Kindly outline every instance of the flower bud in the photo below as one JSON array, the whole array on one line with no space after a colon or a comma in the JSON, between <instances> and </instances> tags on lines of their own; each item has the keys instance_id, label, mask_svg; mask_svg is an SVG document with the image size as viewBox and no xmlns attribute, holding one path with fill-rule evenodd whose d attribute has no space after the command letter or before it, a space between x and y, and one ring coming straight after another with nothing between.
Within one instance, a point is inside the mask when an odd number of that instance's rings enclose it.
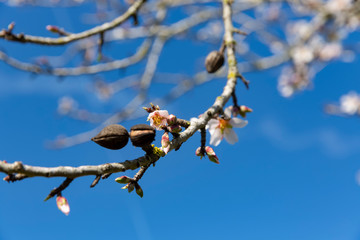
<instances>
[{"instance_id":1,"label":"flower bud","mask_svg":"<svg viewBox=\"0 0 360 240\"><path fill-rule=\"evenodd\" d=\"M209 158L209 160L215 163L219 164L219 160L214 151L211 147L207 146L205 148L206 153Z\"/></svg>"},{"instance_id":2,"label":"flower bud","mask_svg":"<svg viewBox=\"0 0 360 240\"><path fill-rule=\"evenodd\" d=\"M62 211L65 215L68 215L70 211L70 207L66 198L61 196L57 196L56 201L57 206L61 212Z\"/></svg>"},{"instance_id":3,"label":"flower bud","mask_svg":"<svg viewBox=\"0 0 360 240\"><path fill-rule=\"evenodd\" d=\"M239 114L243 117L245 118L247 113L253 112L254 111L250 108L244 105L241 105L239 108Z\"/></svg>"},{"instance_id":4,"label":"flower bud","mask_svg":"<svg viewBox=\"0 0 360 240\"><path fill-rule=\"evenodd\" d=\"M131 179L129 177L125 176L122 176L115 179L115 180L117 183L126 184L131 182Z\"/></svg>"},{"instance_id":5,"label":"flower bud","mask_svg":"<svg viewBox=\"0 0 360 240\"><path fill-rule=\"evenodd\" d=\"M166 155L169 152L170 148L170 143L169 136L168 132L165 132L162 137L161 140L162 149L165 153Z\"/></svg>"},{"instance_id":6,"label":"flower bud","mask_svg":"<svg viewBox=\"0 0 360 240\"><path fill-rule=\"evenodd\" d=\"M128 143L129 135L128 131L122 126L117 124L114 124L107 126L104 128L94 137L91 140L103 147L114 150L120 149L122 148Z\"/></svg>"},{"instance_id":7,"label":"flower bud","mask_svg":"<svg viewBox=\"0 0 360 240\"><path fill-rule=\"evenodd\" d=\"M177 120L176 116L172 114L168 116L167 121L168 125L172 125L176 124Z\"/></svg>"},{"instance_id":8,"label":"flower bud","mask_svg":"<svg viewBox=\"0 0 360 240\"><path fill-rule=\"evenodd\" d=\"M202 152L201 147L198 147L195 152L195 155L200 157L202 160L202 157L206 156L205 155L203 151Z\"/></svg>"},{"instance_id":9,"label":"flower bud","mask_svg":"<svg viewBox=\"0 0 360 240\"><path fill-rule=\"evenodd\" d=\"M172 126L168 126L167 129L172 133L179 133L183 130L182 129L180 125L170 125Z\"/></svg>"},{"instance_id":10,"label":"flower bud","mask_svg":"<svg viewBox=\"0 0 360 240\"><path fill-rule=\"evenodd\" d=\"M57 26L51 25L47 25L46 28L47 30L54 33L58 33L59 32L59 28Z\"/></svg>"},{"instance_id":11,"label":"flower bud","mask_svg":"<svg viewBox=\"0 0 360 240\"><path fill-rule=\"evenodd\" d=\"M146 124L137 124L132 127L130 133L130 138L133 145L137 147L142 147L150 144L154 141L156 133L155 129L152 127Z\"/></svg>"},{"instance_id":12,"label":"flower bud","mask_svg":"<svg viewBox=\"0 0 360 240\"><path fill-rule=\"evenodd\" d=\"M205 66L208 73L213 73L217 71L217 70L223 66L224 62L224 58L223 54L222 54L218 51L211 51L206 58L205 62Z\"/></svg>"}]
</instances>

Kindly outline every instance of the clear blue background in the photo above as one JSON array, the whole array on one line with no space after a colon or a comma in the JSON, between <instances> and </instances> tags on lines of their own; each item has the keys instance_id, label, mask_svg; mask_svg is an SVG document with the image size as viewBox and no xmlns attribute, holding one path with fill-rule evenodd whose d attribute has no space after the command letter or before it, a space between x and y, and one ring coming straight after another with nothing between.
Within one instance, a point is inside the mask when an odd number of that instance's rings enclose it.
<instances>
[{"instance_id":1,"label":"clear blue background","mask_svg":"<svg viewBox=\"0 0 360 240\"><path fill-rule=\"evenodd\" d=\"M316 76L314 89L301 93L290 99L281 98L276 88L279 69L245 75L251 82L251 89L247 92L240 84L237 91L240 104L246 104L255 111L248 116L249 126L236 130L240 141L233 146L223 142L215 150L221 162L218 166L205 159L201 160L193 154L199 144L200 136L194 136L177 152L172 152L149 170L140 182L144 192L144 199L133 193L129 194L113 179L123 174L115 174L107 180L102 181L93 189L88 188L94 177L77 178L63 194L70 202L71 210L68 218L58 210L54 199L43 202L50 190L60 184L64 179L33 178L10 184L0 183L0 240L37 239L142 239L147 240L175 239L318 240L360 240L360 188L356 182L356 174L360 167L360 122L358 118L342 118L323 114L323 107L325 103L337 100L342 94L359 89L359 62L357 58L352 64L333 63ZM128 100L127 94L117 96L116 101L102 102L91 92L92 81L89 77L68 78L60 82L54 77L41 76L33 78L27 73L17 71L0 62L0 158L9 162L20 161L26 164L46 166L96 164L128 160L139 156L143 153L129 144L125 149L113 151L102 148L91 142L60 150L49 150L44 147L45 141L55 139L59 134L73 135L93 128L97 125L58 116L56 112L58 98L70 94L82 107L99 112L115 111L119 102ZM81 24L80 13L95 11L92 5L70 8L10 8L0 3L0 26L5 27L12 21L16 22L15 31L38 35L51 35L44 30L47 24L61 25L70 31L79 32L92 26ZM177 71L191 73L201 69L200 59L217 46L174 40L167 44L159 63L159 69L163 72ZM186 119L196 116L206 110L220 93L225 83L225 78L202 85L167 107L169 112ZM29 62L33 56L49 53L55 56L63 52L64 48L12 43L1 40L0 46L13 56ZM106 75L109 82L121 77L118 72ZM125 122L124 126L130 128L134 123L145 122L145 117L132 122ZM189 64L186 53L199 60ZM151 94L161 93L161 87L154 86ZM123 57L120 47L118 59Z\"/></svg>"}]
</instances>

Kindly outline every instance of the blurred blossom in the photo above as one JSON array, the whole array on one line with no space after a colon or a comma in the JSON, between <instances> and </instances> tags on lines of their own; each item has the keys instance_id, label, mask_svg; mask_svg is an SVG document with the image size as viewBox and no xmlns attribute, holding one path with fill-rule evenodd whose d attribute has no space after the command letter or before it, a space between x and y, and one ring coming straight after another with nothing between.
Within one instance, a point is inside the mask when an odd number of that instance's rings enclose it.
<instances>
[{"instance_id":1,"label":"blurred blossom","mask_svg":"<svg viewBox=\"0 0 360 240\"><path fill-rule=\"evenodd\" d=\"M60 115L66 115L70 113L72 111L77 108L77 102L72 98L68 96L63 96L65 97L60 98L58 102L58 106L57 111Z\"/></svg>"},{"instance_id":2,"label":"blurred blossom","mask_svg":"<svg viewBox=\"0 0 360 240\"><path fill-rule=\"evenodd\" d=\"M360 95L359 95L355 92L352 91L347 94L342 96L340 99L340 110L344 113L351 115L355 114L359 111L360 103Z\"/></svg>"},{"instance_id":3,"label":"blurred blossom","mask_svg":"<svg viewBox=\"0 0 360 240\"><path fill-rule=\"evenodd\" d=\"M113 90L107 83L102 80L99 80L95 82L95 88L98 98L105 101L109 99L113 94Z\"/></svg>"},{"instance_id":4,"label":"blurred blossom","mask_svg":"<svg viewBox=\"0 0 360 240\"><path fill-rule=\"evenodd\" d=\"M306 66L303 66L295 68L286 67L283 69L278 81L278 89L280 93L283 97L291 97L295 92L296 91L305 89L309 84L309 77L310 77Z\"/></svg>"},{"instance_id":5,"label":"blurred blossom","mask_svg":"<svg viewBox=\"0 0 360 240\"><path fill-rule=\"evenodd\" d=\"M348 9L352 6L352 0L329 0L325 5L325 9L331 13L335 14Z\"/></svg>"},{"instance_id":6,"label":"blurred blossom","mask_svg":"<svg viewBox=\"0 0 360 240\"><path fill-rule=\"evenodd\" d=\"M218 36L222 36L223 30L223 23L220 21L213 21L209 23L203 28L201 29L197 32L197 38L200 40L216 40L220 37Z\"/></svg>"},{"instance_id":7,"label":"blurred blossom","mask_svg":"<svg viewBox=\"0 0 360 240\"><path fill-rule=\"evenodd\" d=\"M329 61L340 56L342 52L342 45L341 45L338 43L330 43L326 44L320 49L319 54L319 58L323 61Z\"/></svg>"},{"instance_id":8,"label":"blurred blossom","mask_svg":"<svg viewBox=\"0 0 360 240\"><path fill-rule=\"evenodd\" d=\"M298 20L300 21L290 23L286 25L287 36L289 39L289 41L292 41L301 38L305 38L311 31L311 26L307 21L303 20Z\"/></svg>"},{"instance_id":9,"label":"blurred blossom","mask_svg":"<svg viewBox=\"0 0 360 240\"><path fill-rule=\"evenodd\" d=\"M295 64L305 64L311 62L314 58L313 49L307 46L297 46L299 47L294 47L291 51L291 53L290 53Z\"/></svg>"}]
</instances>

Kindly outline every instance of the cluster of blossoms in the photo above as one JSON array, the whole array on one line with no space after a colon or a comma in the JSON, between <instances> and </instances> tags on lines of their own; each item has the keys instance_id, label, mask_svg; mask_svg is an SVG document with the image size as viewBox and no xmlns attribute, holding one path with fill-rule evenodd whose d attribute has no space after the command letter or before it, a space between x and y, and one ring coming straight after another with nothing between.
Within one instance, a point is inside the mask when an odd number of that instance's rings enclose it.
<instances>
[{"instance_id":1,"label":"cluster of blossoms","mask_svg":"<svg viewBox=\"0 0 360 240\"><path fill-rule=\"evenodd\" d=\"M160 110L159 106L150 105L152 106L149 108L143 108L150 113L147 119L149 122L150 120L150 125L156 129L157 130L163 130L165 131L163 135L162 134L161 143L162 147L161 148L164 152L166 154L169 152L170 148L170 143L169 132L176 135L182 131L182 127L181 126L178 122L176 116L172 114L169 115L168 111L166 110Z\"/></svg>"},{"instance_id":2,"label":"cluster of blossoms","mask_svg":"<svg viewBox=\"0 0 360 240\"><path fill-rule=\"evenodd\" d=\"M242 105L243 106L231 106L225 109L223 117L217 117L210 119L206 127L211 135L210 142L211 145L218 146L224 138L228 143L233 144L237 142L238 138L233 128L241 128L247 125L248 121L240 119L235 116L240 115L245 118L247 113L252 112L252 110L246 106ZM212 147L207 146L203 146L196 149L195 154L196 155L201 157L208 156L209 160L215 163L219 164L219 160Z\"/></svg>"}]
</instances>

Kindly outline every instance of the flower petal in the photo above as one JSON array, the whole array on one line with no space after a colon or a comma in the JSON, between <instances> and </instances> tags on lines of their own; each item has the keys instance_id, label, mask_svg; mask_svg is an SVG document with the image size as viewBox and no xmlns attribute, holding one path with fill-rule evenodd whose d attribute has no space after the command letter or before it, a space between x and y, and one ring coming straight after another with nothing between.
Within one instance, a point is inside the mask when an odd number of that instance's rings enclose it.
<instances>
[{"instance_id":1,"label":"flower petal","mask_svg":"<svg viewBox=\"0 0 360 240\"><path fill-rule=\"evenodd\" d=\"M224 136L226 141L230 144L235 144L238 140L238 138L234 130L230 128L226 128L224 131Z\"/></svg>"},{"instance_id":2,"label":"flower petal","mask_svg":"<svg viewBox=\"0 0 360 240\"><path fill-rule=\"evenodd\" d=\"M224 111L224 115L229 118L231 118L232 114L232 106L227 107Z\"/></svg>"},{"instance_id":3,"label":"flower petal","mask_svg":"<svg viewBox=\"0 0 360 240\"><path fill-rule=\"evenodd\" d=\"M245 127L248 123L248 121L247 120L243 120L239 118L232 118L229 123L234 127L239 128Z\"/></svg>"},{"instance_id":4,"label":"flower petal","mask_svg":"<svg viewBox=\"0 0 360 240\"><path fill-rule=\"evenodd\" d=\"M211 145L218 146L220 143L223 137L220 129L218 128L216 128L213 133L212 135L211 133L210 143Z\"/></svg>"}]
</instances>

